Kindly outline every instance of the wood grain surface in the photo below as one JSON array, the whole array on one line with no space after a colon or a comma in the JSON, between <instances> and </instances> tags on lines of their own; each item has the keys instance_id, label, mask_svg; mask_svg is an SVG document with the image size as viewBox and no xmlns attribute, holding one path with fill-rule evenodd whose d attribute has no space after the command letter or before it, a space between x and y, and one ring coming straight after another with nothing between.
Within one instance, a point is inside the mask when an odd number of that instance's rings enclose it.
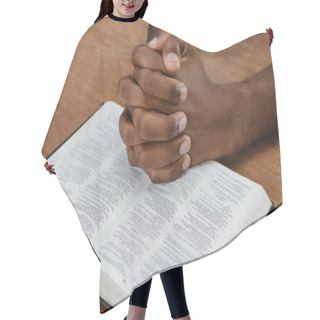
<instances>
[{"instance_id":1,"label":"wood grain surface","mask_svg":"<svg viewBox=\"0 0 320 320\"><path fill-rule=\"evenodd\" d=\"M124 76L128 74L132 74L133 68L131 64L131 54L135 46L139 44L145 44L147 39L148 25L146 22L140 19L134 22L126 23L105 17L90 28L81 39L76 50L64 87L50 125L42 150L42 154L46 159L65 141L106 101L112 101L121 104L117 94L117 89L118 81Z\"/></svg>"},{"instance_id":2,"label":"wood grain surface","mask_svg":"<svg viewBox=\"0 0 320 320\"><path fill-rule=\"evenodd\" d=\"M134 47L139 44L146 44L149 24L140 19L134 22L124 23L106 17L90 27L80 41L75 54L61 95L46 137L42 150L43 156L47 158L65 141L106 101L114 101L121 105L117 92L118 81L125 75L132 74L133 68L131 64L131 54ZM268 37L267 33L262 33L246 39L224 50L212 53L197 48L201 54L201 59L209 77L214 83L230 83L245 80L272 64ZM238 173L262 185L277 208L282 204L280 153L278 135L276 133L256 142L243 150L235 156L218 160L223 164Z\"/></svg>"},{"instance_id":3,"label":"wood grain surface","mask_svg":"<svg viewBox=\"0 0 320 320\"><path fill-rule=\"evenodd\" d=\"M131 64L131 54L134 47L139 44L145 44L147 40L148 24L141 19L130 23L123 23L106 17L90 27L80 41L75 54L62 92L48 131L42 150L43 157L47 158L65 141L106 101L114 101L121 105L117 92L118 81L125 75L132 74L133 68ZM202 62L209 77L213 82L223 84L245 80L272 64L267 33L253 36L234 45L229 48L215 53L205 52L200 49ZM238 173L263 186L271 200L275 203L277 209L282 203L280 155L278 133L274 134L264 138L247 147L235 156L218 161ZM104 313L113 307L100 301L100 312Z\"/></svg>"}]
</instances>

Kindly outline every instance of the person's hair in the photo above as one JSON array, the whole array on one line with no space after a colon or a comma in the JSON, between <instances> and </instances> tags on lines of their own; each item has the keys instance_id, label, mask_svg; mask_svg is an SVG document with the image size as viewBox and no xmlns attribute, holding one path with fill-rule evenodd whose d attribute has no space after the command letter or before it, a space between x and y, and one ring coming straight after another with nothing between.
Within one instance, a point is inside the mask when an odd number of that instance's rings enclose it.
<instances>
[{"instance_id":1,"label":"person's hair","mask_svg":"<svg viewBox=\"0 0 320 320\"><path fill-rule=\"evenodd\" d=\"M99 15L98 16L96 20L93 22L95 23L102 19L105 16L113 12L113 4L112 0L102 0L101 2ZM135 14L135 16L137 16L141 18L143 18L144 15L147 7L148 5L148 0L144 0L144 1L141 7Z\"/></svg>"}]
</instances>

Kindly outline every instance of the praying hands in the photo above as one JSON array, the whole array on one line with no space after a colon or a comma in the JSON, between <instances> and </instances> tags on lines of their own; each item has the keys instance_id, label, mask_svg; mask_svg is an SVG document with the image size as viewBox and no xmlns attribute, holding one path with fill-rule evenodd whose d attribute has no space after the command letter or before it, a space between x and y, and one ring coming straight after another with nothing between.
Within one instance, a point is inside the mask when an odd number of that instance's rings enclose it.
<instances>
[{"instance_id":1,"label":"praying hands","mask_svg":"<svg viewBox=\"0 0 320 320\"><path fill-rule=\"evenodd\" d=\"M120 136L127 147L128 160L131 165L144 168L153 183L169 182L178 178L188 167L210 159L217 159L234 155L250 144L277 130L276 108L272 65L262 66L260 70L244 80L221 84L212 81L212 69L208 68L208 63L215 62L216 56L201 50L169 34L154 28L152 39L147 45L138 45L132 52L133 75L129 75L119 80L118 93L125 107L119 121ZM269 41L266 33L265 41Z\"/></svg>"}]
</instances>

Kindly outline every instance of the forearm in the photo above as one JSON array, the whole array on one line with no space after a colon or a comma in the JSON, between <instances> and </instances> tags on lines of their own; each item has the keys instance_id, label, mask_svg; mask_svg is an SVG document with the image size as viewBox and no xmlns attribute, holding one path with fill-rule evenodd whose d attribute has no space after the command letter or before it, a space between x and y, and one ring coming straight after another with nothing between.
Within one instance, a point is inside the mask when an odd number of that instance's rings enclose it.
<instances>
[{"instance_id":1,"label":"forearm","mask_svg":"<svg viewBox=\"0 0 320 320\"><path fill-rule=\"evenodd\" d=\"M224 84L233 83L245 80L266 68L272 63L271 60L269 37L267 33L261 33L246 39L224 50L216 52L209 52L200 50L199 54L203 63L204 68L210 80L217 84Z\"/></svg>"},{"instance_id":2,"label":"forearm","mask_svg":"<svg viewBox=\"0 0 320 320\"><path fill-rule=\"evenodd\" d=\"M234 121L233 126L235 141L238 151L261 138L278 130L274 81L272 64L258 73L246 80L230 85L229 91L233 88L233 94L232 92L234 107Z\"/></svg>"}]
</instances>

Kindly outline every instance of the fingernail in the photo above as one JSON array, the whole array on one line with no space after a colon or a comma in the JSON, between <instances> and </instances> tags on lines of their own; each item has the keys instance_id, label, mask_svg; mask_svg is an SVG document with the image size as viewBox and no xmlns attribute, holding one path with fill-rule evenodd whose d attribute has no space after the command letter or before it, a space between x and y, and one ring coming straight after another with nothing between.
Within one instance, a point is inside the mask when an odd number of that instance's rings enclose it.
<instances>
[{"instance_id":1,"label":"fingernail","mask_svg":"<svg viewBox=\"0 0 320 320\"><path fill-rule=\"evenodd\" d=\"M190 158L187 156L183 161L182 165L182 169L183 171L187 170L190 165Z\"/></svg>"},{"instance_id":2,"label":"fingernail","mask_svg":"<svg viewBox=\"0 0 320 320\"><path fill-rule=\"evenodd\" d=\"M187 92L188 94L186 86L182 85L178 85L178 89L180 93L180 98L181 102L185 101L187 97Z\"/></svg>"},{"instance_id":3,"label":"fingernail","mask_svg":"<svg viewBox=\"0 0 320 320\"><path fill-rule=\"evenodd\" d=\"M180 149L180 155L182 155L186 153L190 150L190 144L189 140L186 140L181 144Z\"/></svg>"},{"instance_id":4,"label":"fingernail","mask_svg":"<svg viewBox=\"0 0 320 320\"><path fill-rule=\"evenodd\" d=\"M179 133L180 133L186 128L187 120L185 116L179 120Z\"/></svg>"},{"instance_id":5,"label":"fingernail","mask_svg":"<svg viewBox=\"0 0 320 320\"><path fill-rule=\"evenodd\" d=\"M149 41L147 45L150 47L156 46L155 45L157 42L157 37L154 37L153 39Z\"/></svg>"},{"instance_id":6,"label":"fingernail","mask_svg":"<svg viewBox=\"0 0 320 320\"><path fill-rule=\"evenodd\" d=\"M172 53L169 53L167 57L167 61L171 63L178 63L179 61L178 56L174 53L170 52Z\"/></svg>"}]
</instances>

